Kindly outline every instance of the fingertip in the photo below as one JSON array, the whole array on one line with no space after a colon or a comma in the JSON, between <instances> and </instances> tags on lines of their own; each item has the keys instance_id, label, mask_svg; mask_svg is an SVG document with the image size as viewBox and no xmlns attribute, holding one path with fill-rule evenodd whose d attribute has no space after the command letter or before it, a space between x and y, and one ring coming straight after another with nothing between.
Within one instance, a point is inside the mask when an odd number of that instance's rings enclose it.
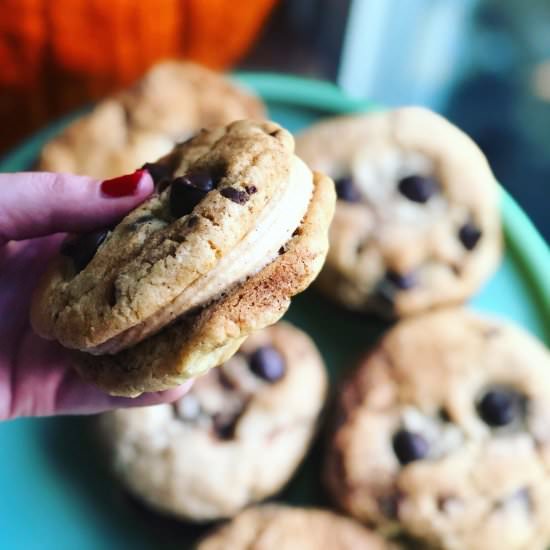
<instances>
[{"instance_id":1,"label":"fingertip","mask_svg":"<svg viewBox=\"0 0 550 550\"><path fill-rule=\"evenodd\" d=\"M154 190L154 183L150 174L145 170L138 170L133 173L96 183L95 197L89 205L89 210L80 212L79 224L81 225L77 232L87 231L108 226L118 222L131 211L136 208L149 197ZM93 226L88 228L88 222Z\"/></svg>"},{"instance_id":2,"label":"fingertip","mask_svg":"<svg viewBox=\"0 0 550 550\"><path fill-rule=\"evenodd\" d=\"M107 408L111 409L141 407L172 403L179 399L189 391L193 384L193 380L188 380L183 384L175 388L157 392L146 392L134 398L122 397L110 397Z\"/></svg>"},{"instance_id":3,"label":"fingertip","mask_svg":"<svg viewBox=\"0 0 550 550\"><path fill-rule=\"evenodd\" d=\"M139 402L139 406L148 405L171 403L177 400L187 393L191 388L193 384L193 380L188 380L183 384L175 388L174 388L160 392L144 393L135 400Z\"/></svg>"},{"instance_id":4,"label":"fingertip","mask_svg":"<svg viewBox=\"0 0 550 550\"><path fill-rule=\"evenodd\" d=\"M81 233L107 227L122 219L125 215L144 201L154 191L154 183L150 174L145 170L139 170L134 173L102 182L89 177L68 174L39 172L8 174L0 174L0 244L13 240L23 240L61 232L72 232Z\"/></svg>"},{"instance_id":5,"label":"fingertip","mask_svg":"<svg viewBox=\"0 0 550 550\"><path fill-rule=\"evenodd\" d=\"M151 175L147 170L143 169L139 169L134 173L139 174L138 184L134 193L134 196L141 198L144 198L150 195L154 190L154 182Z\"/></svg>"},{"instance_id":6,"label":"fingertip","mask_svg":"<svg viewBox=\"0 0 550 550\"><path fill-rule=\"evenodd\" d=\"M142 169L141 171L140 169L141 175L140 181L138 187L138 193L142 196L147 196L151 194L154 190L154 185L155 187L154 181L150 173L146 170Z\"/></svg>"}]
</instances>

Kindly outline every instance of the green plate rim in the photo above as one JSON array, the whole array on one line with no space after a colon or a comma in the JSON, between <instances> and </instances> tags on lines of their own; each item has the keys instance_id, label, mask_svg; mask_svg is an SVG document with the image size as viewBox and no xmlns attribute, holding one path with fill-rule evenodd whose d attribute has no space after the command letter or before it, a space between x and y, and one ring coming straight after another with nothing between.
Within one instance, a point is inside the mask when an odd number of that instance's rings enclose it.
<instances>
[{"instance_id":1,"label":"green plate rim","mask_svg":"<svg viewBox=\"0 0 550 550\"><path fill-rule=\"evenodd\" d=\"M346 96L342 90L332 83L316 79L268 72L253 72L234 72L233 77L245 87L253 89L267 101L279 103L289 103L296 106L333 113L351 112L364 112L383 108L371 102ZM550 249L529 218L512 197L501 187L502 218L506 243L515 257L534 294L544 316L544 322L550 323L550 254ZM58 120L44 129L36 133L9 153L0 159L0 171L10 171L10 165L31 165L37 150L43 142L53 136L74 117L75 112Z\"/></svg>"}]
</instances>

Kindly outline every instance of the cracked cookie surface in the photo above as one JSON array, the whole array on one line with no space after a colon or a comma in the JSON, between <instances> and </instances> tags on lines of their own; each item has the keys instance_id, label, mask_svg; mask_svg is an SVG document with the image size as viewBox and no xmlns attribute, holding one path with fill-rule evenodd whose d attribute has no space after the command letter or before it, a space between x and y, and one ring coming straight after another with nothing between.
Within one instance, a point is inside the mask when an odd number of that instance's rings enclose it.
<instances>
[{"instance_id":1,"label":"cracked cookie surface","mask_svg":"<svg viewBox=\"0 0 550 550\"><path fill-rule=\"evenodd\" d=\"M293 137L276 124L239 121L219 130L205 131L148 168L158 183L159 191L101 238L83 237L99 249L85 257L90 261L82 268L78 242L70 241L35 293L32 312L34 330L43 336L58 339L63 345L87 352L76 355L77 367L83 376L113 394L130 395L169 388L226 360L250 332L276 322L288 308L292 296L306 288L317 275L326 255L328 226L333 213L335 197L333 181L319 174L313 175L293 153Z\"/></svg>"},{"instance_id":2,"label":"cracked cookie surface","mask_svg":"<svg viewBox=\"0 0 550 550\"><path fill-rule=\"evenodd\" d=\"M135 85L99 103L92 112L80 118L44 146L38 165L40 170L81 174L103 179L130 172L145 163L154 161L171 150L175 143L187 139L202 128L210 128L242 119L265 119L265 110L260 100L219 74L195 64L175 61L168 61L155 66Z\"/></svg>"},{"instance_id":3,"label":"cracked cookie surface","mask_svg":"<svg viewBox=\"0 0 550 550\"><path fill-rule=\"evenodd\" d=\"M361 363L341 392L334 431L325 468L325 481L335 500L353 516L382 530L417 537L422 543L447 550L477 549L542 550L550 543L549 507L550 497L550 353L540 342L514 325L459 309L432 313L402 321L390 331Z\"/></svg>"},{"instance_id":4,"label":"cracked cookie surface","mask_svg":"<svg viewBox=\"0 0 550 550\"><path fill-rule=\"evenodd\" d=\"M350 519L326 510L310 508L302 508L278 505L267 505L246 509L231 521L217 530L198 544L197 550L248 550L252 548L258 550L396 550L395 546L386 541L381 537Z\"/></svg>"},{"instance_id":5,"label":"cracked cookie surface","mask_svg":"<svg viewBox=\"0 0 550 550\"><path fill-rule=\"evenodd\" d=\"M305 213L311 194L310 175L305 168L302 181L291 181L294 157L292 137L274 123L255 123L243 121L211 131L204 131L187 143L177 146L172 153L150 168L159 185L169 184L131 212L111 231L104 232L102 240L95 240L87 262L82 263L79 251L88 249L88 241L71 240L61 249L60 262L46 279L37 309L35 326L42 335L58 339L64 346L97 353L114 352L130 345L185 312L211 299L208 290L199 302L188 299L185 304L176 302L184 291L196 293L198 285L231 254L239 253L232 263L242 262L244 252L238 249L244 244L255 248L266 264L274 253L265 246L258 226L282 198L299 203L301 208L284 232L279 248L288 240ZM238 273L235 281L227 280L227 272L237 267L224 265L225 269L212 283L214 296L258 269L257 265L250 265L248 273ZM225 195L228 190L243 193L246 198L239 202ZM278 214L272 225L282 226L284 214ZM154 319L163 311L169 318ZM132 329L130 336L125 331Z\"/></svg>"},{"instance_id":6,"label":"cracked cookie surface","mask_svg":"<svg viewBox=\"0 0 550 550\"><path fill-rule=\"evenodd\" d=\"M327 174L335 180L339 200L330 233L330 249L326 264L317 282L320 289L333 299L352 309L376 312L385 317L401 317L437 306L464 301L474 293L495 268L500 257L501 241L497 184L484 156L471 139L443 118L425 109L412 107L383 112L335 118L320 122L296 137L297 152L311 167Z\"/></svg>"},{"instance_id":7,"label":"cracked cookie surface","mask_svg":"<svg viewBox=\"0 0 550 550\"><path fill-rule=\"evenodd\" d=\"M117 475L132 492L152 506L181 517L201 521L232 516L249 503L260 500L278 491L293 473L309 446L325 397L327 381L323 362L313 342L300 330L287 323L282 322L250 336L235 355L221 366L196 379L191 390L175 404L135 409L120 410L103 415L101 421Z\"/></svg>"}]
</instances>

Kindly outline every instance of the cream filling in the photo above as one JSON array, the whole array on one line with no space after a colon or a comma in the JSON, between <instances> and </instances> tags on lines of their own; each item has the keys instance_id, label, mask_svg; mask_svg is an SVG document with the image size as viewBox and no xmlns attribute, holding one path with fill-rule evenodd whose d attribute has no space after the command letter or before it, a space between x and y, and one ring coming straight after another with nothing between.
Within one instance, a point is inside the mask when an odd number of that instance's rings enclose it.
<instances>
[{"instance_id":1,"label":"cream filling","mask_svg":"<svg viewBox=\"0 0 550 550\"><path fill-rule=\"evenodd\" d=\"M196 307L210 302L229 288L258 272L275 258L280 250L291 237L305 215L313 192L313 175L307 166L298 157L294 156L289 176L282 191L271 198L260 215L255 225L233 249L223 256L214 268L187 287L169 304L140 323L99 345L86 351L93 354L115 353L139 341L156 332L175 319Z\"/></svg>"}]
</instances>

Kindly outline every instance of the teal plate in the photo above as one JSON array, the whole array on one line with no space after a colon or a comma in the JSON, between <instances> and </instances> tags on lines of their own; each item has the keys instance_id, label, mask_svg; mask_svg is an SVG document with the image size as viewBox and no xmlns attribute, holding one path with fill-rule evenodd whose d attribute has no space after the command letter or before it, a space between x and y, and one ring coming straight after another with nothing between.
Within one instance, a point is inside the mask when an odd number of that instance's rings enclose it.
<instances>
[{"instance_id":1,"label":"teal plate","mask_svg":"<svg viewBox=\"0 0 550 550\"><path fill-rule=\"evenodd\" d=\"M158 516L148 511L124 493L108 476L101 452L91 436L92 418L17 419L0 425L0 547L12 550L73 550L171 548L185 549L203 529ZM515 202L502 191L502 213L506 239L506 254L499 270L472 301L474 309L495 313L514 320L548 343L550 334L550 253L547 245ZM328 83L279 75L254 73L237 75L239 81L259 93L268 103L271 117L293 132L324 116L374 109L373 105L347 98L340 90ZM317 342L327 362L332 380L338 380L355 356L370 345L384 329L379 322L343 312L309 290L294 300L287 318L308 331ZM322 504L326 501L318 482L321 446L318 442L291 483L278 498L296 504ZM67 118L36 135L0 162L0 171L27 170L33 163L43 143L62 128L71 118Z\"/></svg>"}]
</instances>

